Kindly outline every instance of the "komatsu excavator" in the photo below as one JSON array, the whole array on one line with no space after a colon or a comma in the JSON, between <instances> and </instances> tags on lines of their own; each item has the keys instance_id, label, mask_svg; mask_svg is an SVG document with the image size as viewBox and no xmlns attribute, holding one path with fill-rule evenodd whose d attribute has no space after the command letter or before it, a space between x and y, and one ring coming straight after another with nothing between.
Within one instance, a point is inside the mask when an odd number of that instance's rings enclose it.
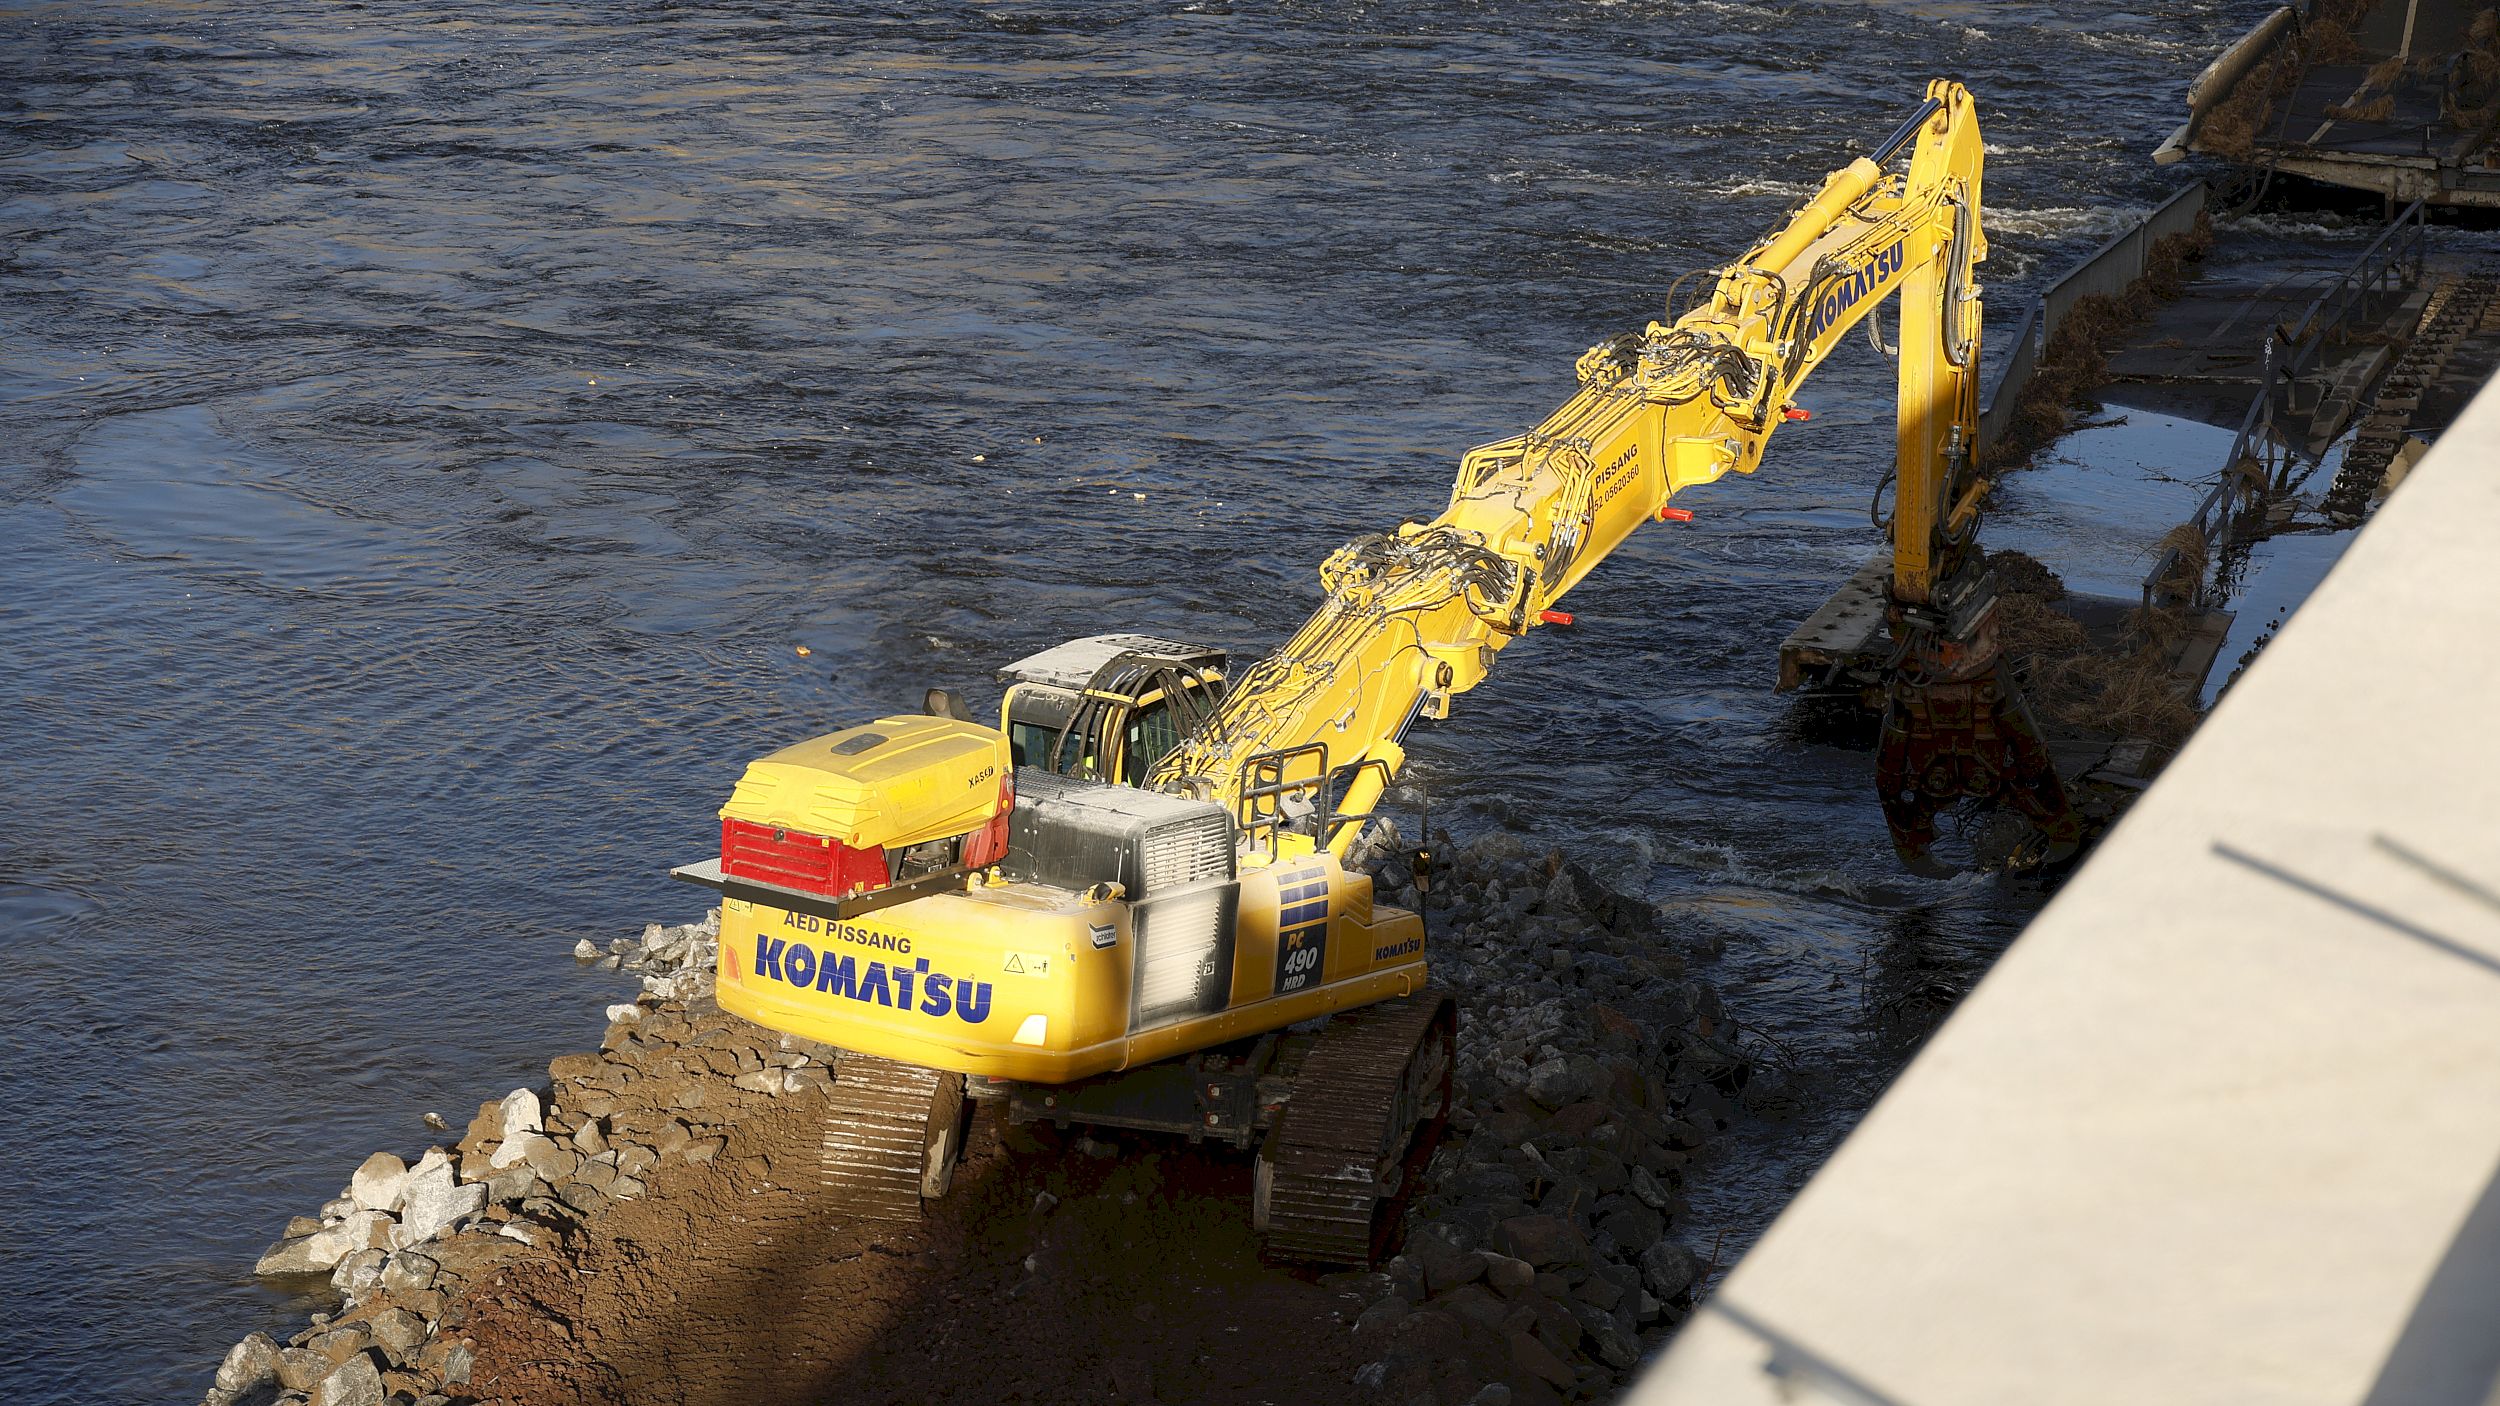
<instances>
[{"instance_id":1,"label":"komatsu excavator","mask_svg":"<svg viewBox=\"0 0 2500 1406\"><path fill-rule=\"evenodd\" d=\"M1678 318L1609 340L1578 359L1578 392L1534 431L1468 452L1443 513L1343 545L1320 569L1325 601L1284 647L1231 679L1223 651L1134 633L1084 637L1009 665L996 728L972 721L956 695L932 689L925 713L884 718L785 748L750 764L721 813L720 857L674 871L723 894L717 996L728 1011L840 1052L822 1160L826 1185L855 1217L913 1219L946 1187L978 1100L1015 1120L1159 1130L1256 1149L1253 1218L1275 1254L1325 1262L1367 1264L1383 1251L1452 1105L1454 1002L1429 985L1423 918L1377 900L1371 879L1344 862L1403 765L1402 737L1484 680L1500 650L1543 622L1598 562L1686 489L1755 469L1806 375L1888 294L1901 299L1891 622L1902 660L1880 765L1886 810L1906 855L1924 854L1936 808L1964 797L1993 798L2033 818L2050 845L2071 844L2073 820L1992 640L1989 590L1971 542L1984 488L1974 467L1982 147L1968 92L1941 80L1896 134L1840 171L1781 229L1719 272L1707 298Z\"/></svg>"}]
</instances>

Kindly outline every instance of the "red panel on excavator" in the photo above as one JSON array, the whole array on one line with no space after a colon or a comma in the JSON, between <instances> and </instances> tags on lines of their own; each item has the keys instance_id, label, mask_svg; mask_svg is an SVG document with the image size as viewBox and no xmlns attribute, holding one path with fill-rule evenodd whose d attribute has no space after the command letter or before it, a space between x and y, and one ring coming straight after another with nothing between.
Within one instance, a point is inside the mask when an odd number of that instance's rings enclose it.
<instances>
[{"instance_id":1,"label":"red panel on excavator","mask_svg":"<svg viewBox=\"0 0 2500 1406\"><path fill-rule=\"evenodd\" d=\"M854 849L830 839L746 820L724 818L722 822L721 867L726 875L837 897L885 886L890 878L884 851Z\"/></svg>"}]
</instances>

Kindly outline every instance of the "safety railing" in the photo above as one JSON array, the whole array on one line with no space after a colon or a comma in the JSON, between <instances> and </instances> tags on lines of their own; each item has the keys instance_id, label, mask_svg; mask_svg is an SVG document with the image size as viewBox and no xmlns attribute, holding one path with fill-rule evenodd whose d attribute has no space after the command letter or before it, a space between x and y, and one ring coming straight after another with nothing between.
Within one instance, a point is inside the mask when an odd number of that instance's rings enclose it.
<instances>
[{"instance_id":1,"label":"safety railing","mask_svg":"<svg viewBox=\"0 0 2500 1406\"><path fill-rule=\"evenodd\" d=\"M1333 780L1326 743L1317 741L1252 754L1241 763L1235 821L1243 837L1254 851L1263 837L1271 855L1278 853L1279 835L1305 818L1328 817L1335 813ZM1299 817L1293 812L1296 801L1305 806ZM1296 767L1296 761L1308 761L1308 770Z\"/></svg>"},{"instance_id":2,"label":"safety railing","mask_svg":"<svg viewBox=\"0 0 2500 1406\"><path fill-rule=\"evenodd\" d=\"M2371 298L2386 298L2418 281L2428 242L2424 202L2417 200L2396 216L2378 238L2347 267L2335 283L2310 304L2299 323L2285 334L2294 354L2283 364L2286 374L2296 377L2311 368L2319 351Z\"/></svg>"},{"instance_id":3,"label":"safety railing","mask_svg":"<svg viewBox=\"0 0 2500 1406\"><path fill-rule=\"evenodd\" d=\"M2291 415L2294 394L2316 368L2321 354L2349 323L2379 300L2391 300L2418 282L2428 242L2424 203L2418 200L2401 212L2289 328L2270 328L2262 346L2259 385L2226 458L2222 474L2187 521L2201 536L2207 561L2229 545L2238 511L2269 493L2287 490L2293 464L2309 456L2305 435L2286 435L2282 423ZM2142 583L2142 602L2148 609L2184 593L2172 589L2185 551L2183 545L2166 545ZM2186 603L2201 604L2206 587L2201 573Z\"/></svg>"},{"instance_id":4,"label":"safety railing","mask_svg":"<svg viewBox=\"0 0 2500 1406\"><path fill-rule=\"evenodd\" d=\"M2182 187L2122 234L2117 235L2043 293L2028 310L1988 394L1980 417L1979 438L1983 450L2005 432L2046 348L2080 299L2089 295L2121 296L2144 274L2154 246L2161 238L2192 229L2207 203L2208 187L2201 179Z\"/></svg>"}]
</instances>

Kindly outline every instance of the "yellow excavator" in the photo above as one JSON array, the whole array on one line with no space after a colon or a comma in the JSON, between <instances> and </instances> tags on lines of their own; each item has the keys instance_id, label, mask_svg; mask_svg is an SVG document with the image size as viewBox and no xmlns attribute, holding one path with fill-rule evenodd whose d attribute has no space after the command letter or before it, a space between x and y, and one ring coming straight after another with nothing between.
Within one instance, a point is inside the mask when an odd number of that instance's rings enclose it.
<instances>
[{"instance_id":1,"label":"yellow excavator","mask_svg":"<svg viewBox=\"0 0 2500 1406\"><path fill-rule=\"evenodd\" d=\"M1981 141L1968 92L1943 80L1889 140L1836 173L1786 225L1717 273L1708 296L1678 318L1606 341L1577 360L1578 392L1533 431L1465 454L1445 511L1341 546L1320 569L1325 601L1284 646L1232 678L1223 651L1136 633L1081 638L1008 665L996 727L974 722L956 694L932 689L920 714L888 717L787 747L749 765L721 813L720 857L673 871L722 894L717 999L732 1013L840 1051L823 1152L824 1184L854 1216L913 1220L946 1186L979 1102L1021 1121L1162 1131L1256 1149L1253 1218L1275 1254L1324 1262L1367 1264L1383 1251L1452 1105L1454 1002L1428 984L1423 918L1383 903L1346 859L1404 764L1403 736L1484 679L1501 648L1543 623L1598 562L1687 488L1754 470L1805 376L1889 293L1901 296L1892 626L1903 662L1880 767L1887 813L1906 854L1923 854L1936 808L1968 795L2030 814L2052 846L2071 839L2072 816L1992 642L1988 584L1972 539L1984 488L1972 464L1980 329Z\"/></svg>"}]
</instances>

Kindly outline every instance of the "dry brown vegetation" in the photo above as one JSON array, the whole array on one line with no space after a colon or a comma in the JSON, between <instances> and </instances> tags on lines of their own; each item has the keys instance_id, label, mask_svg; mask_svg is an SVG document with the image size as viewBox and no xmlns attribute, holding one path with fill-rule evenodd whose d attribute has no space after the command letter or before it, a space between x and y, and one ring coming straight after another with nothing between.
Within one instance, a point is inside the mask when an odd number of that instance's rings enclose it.
<instances>
[{"instance_id":1,"label":"dry brown vegetation","mask_svg":"<svg viewBox=\"0 0 2500 1406\"><path fill-rule=\"evenodd\" d=\"M2141 737L2166 746L2176 746L2192 733L2203 717L2178 686L2167 651L2148 644L2124 654L2084 654L2034 673L2030 692L2035 704L2063 723L2123 737Z\"/></svg>"},{"instance_id":2,"label":"dry brown vegetation","mask_svg":"<svg viewBox=\"0 0 2500 1406\"><path fill-rule=\"evenodd\" d=\"M2305 22L2267 58L2250 69L2234 87L2229 97L2209 112L2197 130L2195 140L2200 148L2236 161L2251 159L2262 130L2311 64L2350 62L2363 56L2351 29L2368 10L2372 0L2318 0Z\"/></svg>"},{"instance_id":3,"label":"dry brown vegetation","mask_svg":"<svg viewBox=\"0 0 2500 1406\"><path fill-rule=\"evenodd\" d=\"M2157 583L2159 588L2174 596L2193 597L2201 586L2209 560L2208 545L2204 533L2191 523L2182 523L2173 527L2158 543L2155 550L2156 559L2175 552L2170 565Z\"/></svg>"},{"instance_id":4,"label":"dry brown vegetation","mask_svg":"<svg viewBox=\"0 0 2500 1406\"><path fill-rule=\"evenodd\" d=\"M2279 106L2313 64L2350 64L2368 56L2353 32L2371 0L2320 0L2311 16L2267 59L2253 67L2198 127L2195 140L2199 148L2236 161L2251 161ZM2485 8L2470 21L2456 86L2442 95L2443 117L2460 132L2479 132L2500 124L2500 10ZM2393 90L2408 74L2425 75L2448 62L2445 54L2389 55L2370 66L2358 91L2345 101L2326 106L2325 116L2342 121L2383 124L2395 115Z\"/></svg>"},{"instance_id":5,"label":"dry brown vegetation","mask_svg":"<svg viewBox=\"0 0 2500 1406\"><path fill-rule=\"evenodd\" d=\"M2471 132L2489 130L2500 117L2500 11L2486 9L2475 16L2468 29L2467 43L2459 59L2459 81L2454 89L2442 92L2443 117L2460 129Z\"/></svg>"},{"instance_id":6,"label":"dry brown vegetation","mask_svg":"<svg viewBox=\"0 0 2500 1406\"><path fill-rule=\"evenodd\" d=\"M2053 571L2021 552L1998 551L1987 558L1998 583L1997 635L2006 655L2026 676L2025 694L2039 714L2069 727L2146 739L2174 747L2193 730L2202 717L2173 677L2173 660L2193 621L2186 611L2169 608L2139 609L2129 616L2127 633L2117 648L2096 648L2083 626L2054 603L2066 596L2063 584ZM2203 541L2196 536L2198 572L2202 571Z\"/></svg>"},{"instance_id":7,"label":"dry brown vegetation","mask_svg":"<svg viewBox=\"0 0 2500 1406\"><path fill-rule=\"evenodd\" d=\"M2392 118L2395 106L2393 96L2384 92L2362 101L2331 104L2325 108L2326 115L2337 120L2364 123L2383 123Z\"/></svg>"}]
</instances>

